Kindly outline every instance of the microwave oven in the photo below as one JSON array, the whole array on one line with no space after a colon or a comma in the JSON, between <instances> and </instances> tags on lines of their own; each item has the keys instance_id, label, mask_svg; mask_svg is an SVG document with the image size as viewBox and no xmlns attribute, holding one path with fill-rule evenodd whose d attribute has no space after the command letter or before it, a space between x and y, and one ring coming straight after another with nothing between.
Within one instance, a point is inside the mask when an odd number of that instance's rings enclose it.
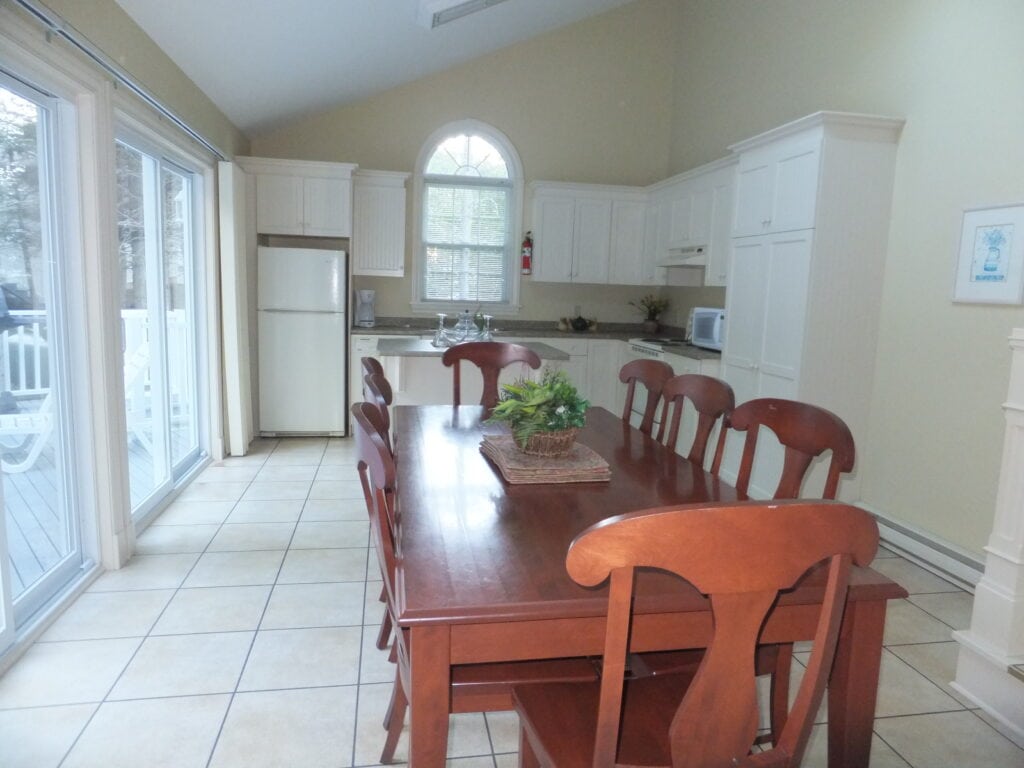
<instances>
[{"instance_id":1,"label":"microwave oven","mask_svg":"<svg viewBox=\"0 0 1024 768\"><path fill-rule=\"evenodd\" d=\"M691 310L690 321L690 343L695 346L713 350L721 351L723 346L725 331L725 313L723 309L702 307L698 307Z\"/></svg>"}]
</instances>

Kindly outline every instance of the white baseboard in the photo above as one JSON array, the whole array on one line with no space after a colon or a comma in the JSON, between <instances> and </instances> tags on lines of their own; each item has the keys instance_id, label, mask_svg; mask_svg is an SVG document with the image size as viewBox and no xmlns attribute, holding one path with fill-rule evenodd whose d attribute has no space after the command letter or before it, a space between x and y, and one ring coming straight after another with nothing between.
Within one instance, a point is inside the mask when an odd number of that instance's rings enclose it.
<instances>
[{"instance_id":1,"label":"white baseboard","mask_svg":"<svg viewBox=\"0 0 1024 768\"><path fill-rule=\"evenodd\" d=\"M863 502L855 503L876 517L882 541L889 548L919 565L971 592L984 575L984 561L959 547L943 540L931 533L911 525L893 520L883 512Z\"/></svg>"}]
</instances>

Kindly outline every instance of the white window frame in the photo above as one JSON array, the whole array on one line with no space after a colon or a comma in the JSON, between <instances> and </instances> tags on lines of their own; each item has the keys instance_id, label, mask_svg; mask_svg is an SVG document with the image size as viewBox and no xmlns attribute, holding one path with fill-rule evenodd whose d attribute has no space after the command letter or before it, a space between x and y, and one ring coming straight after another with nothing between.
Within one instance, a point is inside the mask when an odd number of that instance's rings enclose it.
<instances>
[{"instance_id":1,"label":"white window frame","mask_svg":"<svg viewBox=\"0 0 1024 768\"><path fill-rule=\"evenodd\" d=\"M448 137L460 134L477 135L487 140L500 151L508 167L510 187L507 243L506 247L507 269L506 301L501 303L489 303L485 306L489 314L507 316L518 314L520 290L519 239L522 228L524 179L522 165L517 151L506 135L489 124L473 119L463 119L446 124L431 134L421 149L417 159L414 177L414 247L411 310L417 313L457 312L464 309L474 310L479 304L474 301L442 302L422 300L422 287L424 252L423 233L424 169L440 143Z\"/></svg>"}]
</instances>

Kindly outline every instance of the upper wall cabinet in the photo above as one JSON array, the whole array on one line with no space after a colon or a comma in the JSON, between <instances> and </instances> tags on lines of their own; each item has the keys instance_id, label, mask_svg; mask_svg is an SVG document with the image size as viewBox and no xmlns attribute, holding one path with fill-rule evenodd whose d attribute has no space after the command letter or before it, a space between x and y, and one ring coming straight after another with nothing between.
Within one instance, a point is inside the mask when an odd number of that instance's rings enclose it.
<instances>
[{"instance_id":1,"label":"upper wall cabinet","mask_svg":"<svg viewBox=\"0 0 1024 768\"><path fill-rule=\"evenodd\" d=\"M754 148L740 154L737 175L737 191L733 235L738 237L809 229L814 225L816 196L822 135L811 132L806 135L784 137L769 146Z\"/></svg>"},{"instance_id":2,"label":"upper wall cabinet","mask_svg":"<svg viewBox=\"0 0 1024 768\"><path fill-rule=\"evenodd\" d=\"M352 174L356 167L352 164L285 160L266 158L238 158L244 169L256 176L256 231L263 234L350 237L352 233Z\"/></svg>"},{"instance_id":3,"label":"upper wall cabinet","mask_svg":"<svg viewBox=\"0 0 1024 768\"><path fill-rule=\"evenodd\" d=\"M670 284L725 286L727 281L727 269L735 190L736 159L729 157L688 171L651 187L651 209L658 222L656 263L663 267L701 268L684 272L690 279L679 280L679 270L673 270Z\"/></svg>"},{"instance_id":4,"label":"upper wall cabinet","mask_svg":"<svg viewBox=\"0 0 1024 768\"><path fill-rule=\"evenodd\" d=\"M352 253L353 274L360 275L400 277L404 275L406 222L406 184L409 173L362 170L353 173L353 227L351 247Z\"/></svg>"},{"instance_id":5,"label":"upper wall cabinet","mask_svg":"<svg viewBox=\"0 0 1024 768\"><path fill-rule=\"evenodd\" d=\"M644 284L644 246L646 193L639 188L534 181L531 185L533 195L534 281L591 283Z\"/></svg>"}]
</instances>

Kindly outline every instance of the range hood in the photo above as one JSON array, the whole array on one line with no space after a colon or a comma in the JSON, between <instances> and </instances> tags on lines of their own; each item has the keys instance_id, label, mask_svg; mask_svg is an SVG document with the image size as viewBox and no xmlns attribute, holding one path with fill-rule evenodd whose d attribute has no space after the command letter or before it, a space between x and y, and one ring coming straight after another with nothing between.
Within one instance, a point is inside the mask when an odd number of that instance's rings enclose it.
<instances>
[{"instance_id":1,"label":"range hood","mask_svg":"<svg viewBox=\"0 0 1024 768\"><path fill-rule=\"evenodd\" d=\"M662 267L705 267L707 263L707 254L708 246L704 245L694 245L670 250L664 259L658 262L657 266Z\"/></svg>"},{"instance_id":2,"label":"range hood","mask_svg":"<svg viewBox=\"0 0 1024 768\"><path fill-rule=\"evenodd\" d=\"M505 0L419 0L417 11L417 21L430 30L478 11L483 10Z\"/></svg>"}]
</instances>

